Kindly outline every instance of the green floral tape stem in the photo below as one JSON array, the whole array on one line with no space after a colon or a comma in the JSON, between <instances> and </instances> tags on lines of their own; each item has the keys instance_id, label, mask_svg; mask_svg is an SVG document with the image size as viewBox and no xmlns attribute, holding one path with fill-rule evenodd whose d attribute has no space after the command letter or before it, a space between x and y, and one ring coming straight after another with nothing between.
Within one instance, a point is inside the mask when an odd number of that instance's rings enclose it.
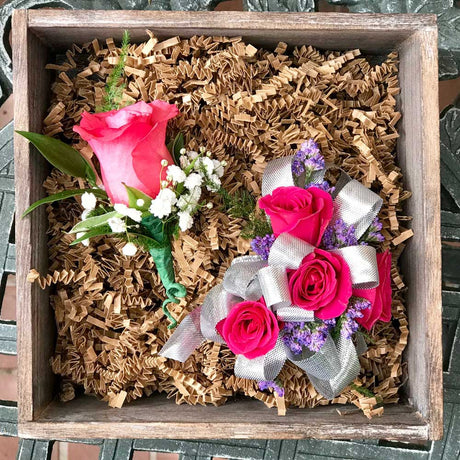
<instances>
[{"instance_id":1,"label":"green floral tape stem","mask_svg":"<svg viewBox=\"0 0 460 460\"><path fill-rule=\"evenodd\" d=\"M165 288L167 297L162 304L162 308L164 313L171 323L168 327L170 329L176 327L177 323L166 306L170 303L179 303L179 299L186 296L186 289L182 284L175 282L175 278L171 242L170 240L171 236L160 219L150 216L142 219L142 224L149 234L157 243L149 245L149 251L154 261L162 283Z\"/></svg>"},{"instance_id":2,"label":"green floral tape stem","mask_svg":"<svg viewBox=\"0 0 460 460\"><path fill-rule=\"evenodd\" d=\"M170 244L167 245L160 248L151 247L149 251L155 262L157 270L161 279L163 285L166 291L167 299L163 302L162 307L163 311L171 322L171 324L167 327L170 329L174 328L177 324L176 320L172 316L166 306L170 303L179 303L178 299L186 296L186 288L181 284L175 282L175 278L172 255L172 249Z\"/></svg>"}]
</instances>

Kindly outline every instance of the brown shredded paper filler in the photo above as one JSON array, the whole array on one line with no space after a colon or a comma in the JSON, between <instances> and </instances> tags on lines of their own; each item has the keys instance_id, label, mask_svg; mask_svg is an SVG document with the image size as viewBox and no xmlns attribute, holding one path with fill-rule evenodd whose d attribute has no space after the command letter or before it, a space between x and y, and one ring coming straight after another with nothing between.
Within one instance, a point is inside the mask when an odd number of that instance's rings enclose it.
<instances>
[{"instance_id":1,"label":"brown shredded paper filler","mask_svg":"<svg viewBox=\"0 0 460 460\"><path fill-rule=\"evenodd\" d=\"M121 255L122 240L105 236L92 239L89 246L68 247L74 236L66 234L79 219L82 210L77 198L48 206L50 274L43 277L33 270L28 278L44 287L52 285L51 305L54 309L58 334L51 366L62 378L60 399L70 401L81 388L116 407L155 392L164 392L177 403L220 405L239 393L258 400L284 414L289 405L303 408L331 404L354 404L369 417L382 414L384 404L398 402L398 388L405 382L405 367L401 357L409 336L403 299L404 283L397 262L411 231L406 228L410 218L403 214L402 204L411 194L402 188L402 175L395 158L398 119L395 96L399 93L396 52L373 64L357 50L345 52L321 52L307 45L290 51L284 42L271 52L245 43L239 38L196 36L186 40L176 37L160 42L152 33L146 42L129 47L124 76L124 102L160 99L177 104L182 115L170 122L169 135L183 132L189 149L205 146L217 158L228 162L222 184L230 191L243 187L259 197L262 173L268 160L294 153L303 141L313 137L319 144L326 161L340 166L350 175L379 193L384 203L379 215L384 227L380 250L391 249L393 257L393 322L376 324L371 330L368 351L360 357L361 375L339 396L330 402L317 393L302 371L289 361L278 376L285 388L284 399L258 389L258 383L233 376L234 356L226 346L206 341L184 364L163 358L157 354L172 332L160 308L164 293L151 257L141 251L131 258ZM172 244L177 280L187 287L187 297L178 305L168 305L178 322L202 302L207 292L220 281L234 257L249 253L249 242L239 237L243 222L224 213L216 196L213 209L204 209L195 226ZM108 38L105 45L96 40L80 47L75 45L50 68L57 72L52 88L52 103L44 122L44 133L72 141L87 158L98 163L89 147L72 130L84 110L93 112L103 99L105 80L118 61L120 49ZM86 185L54 170L44 184L48 194Z\"/></svg>"}]
</instances>

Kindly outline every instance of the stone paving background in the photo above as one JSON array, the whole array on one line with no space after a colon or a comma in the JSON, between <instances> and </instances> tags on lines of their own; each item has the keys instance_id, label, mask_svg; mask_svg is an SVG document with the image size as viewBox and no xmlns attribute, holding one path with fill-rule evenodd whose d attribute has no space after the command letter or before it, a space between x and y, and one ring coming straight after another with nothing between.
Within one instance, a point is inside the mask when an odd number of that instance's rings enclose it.
<instances>
[{"instance_id":1,"label":"stone paving background","mask_svg":"<svg viewBox=\"0 0 460 460\"><path fill-rule=\"evenodd\" d=\"M85 460L101 459L128 460L208 460L220 457L240 459L273 459L320 460L328 459L451 460L460 460L460 177L460 0L235 0L220 2L216 0L151 0L90 0L0 0L0 223L0 364L0 460L22 459ZM13 123L13 101L11 80L10 17L13 8L51 7L102 9L250 10L255 11L324 11L402 13L408 12L437 14L439 23L441 148L443 271L444 410L444 439L438 442L414 445L384 441L254 441L246 440L230 441L108 440L77 442L19 440L16 436L16 391L15 270L14 241L14 172L12 143Z\"/></svg>"}]
</instances>

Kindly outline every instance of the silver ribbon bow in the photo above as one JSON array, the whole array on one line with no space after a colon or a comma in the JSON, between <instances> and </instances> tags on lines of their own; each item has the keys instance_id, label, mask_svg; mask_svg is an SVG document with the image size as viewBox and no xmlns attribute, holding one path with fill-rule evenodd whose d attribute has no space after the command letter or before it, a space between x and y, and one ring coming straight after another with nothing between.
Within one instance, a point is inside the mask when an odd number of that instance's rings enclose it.
<instances>
[{"instance_id":1,"label":"silver ribbon bow","mask_svg":"<svg viewBox=\"0 0 460 460\"><path fill-rule=\"evenodd\" d=\"M312 245L284 232L275 241L270 251L268 262L257 256L244 256L235 258L224 276L223 283L210 290L202 305L189 314L181 323L160 352L161 356L184 362L204 340L226 343L216 330L217 323L226 318L234 305L245 300L255 301L263 297L267 306L280 320L292 322L307 322L315 320L314 313L292 304L289 290L287 269L298 269L305 257L316 249ZM358 341L356 348L352 340L341 336L335 340L329 335L321 349L316 353L305 348L301 354L295 355L283 342L280 334L274 348L264 355L251 360L241 355L237 355L234 371L237 377L258 380L273 380L280 372L285 362L289 360L305 371L316 390L326 398L331 399L340 394L347 385L358 376L360 368L358 355L367 349L361 335L357 335ZM346 224L355 226L358 238L363 234L379 211L382 201L380 197L342 172L336 188L333 219L342 218ZM368 289L378 286L379 280L375 249L370 246L351 246L332 251L341 255L349 266L353 288ZM295 185L291 170L292 156L274 160L268 163L262 180L262 194L268 194L281 185ZM313 179L315 183L322 182L325 173L324 169L316 173Z\"/></svg>"}]
</instances>

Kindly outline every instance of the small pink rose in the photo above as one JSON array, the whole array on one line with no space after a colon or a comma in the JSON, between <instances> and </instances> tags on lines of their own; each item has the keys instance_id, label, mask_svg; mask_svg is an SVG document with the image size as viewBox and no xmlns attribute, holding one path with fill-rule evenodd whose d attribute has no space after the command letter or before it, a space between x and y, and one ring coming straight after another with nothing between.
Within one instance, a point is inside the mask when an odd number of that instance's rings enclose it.
<instances>
[{"instance_id":1,"label":"small pink rose","mask_svg":"<svg viewBox=\"0 0 460 460\"><path fill-rule=\"evenodd\" d=\"M371 302L371 307L362 311L364 317L356 319L358 323L368 330L370 330L378 320L386 322L391 320L392 291L391 284L391 254L388 250L383 253L377 253L377 260L379 275L379 285L373 289L353 289L353 296L365 298Z\"/></svg>"},{"instance_id":2,"label":"small pink rose","mask_svg":"<svg viewBox=\"0 0 460 460\"><path fill-rule=\"evenodd\" d=\"M217 324L216 329L222 335L231 351L236 354L243 354L247 359L252 359L264 355L275 347L279 333L279 326L276 318L272 311L268 309L262 299L259 301L243 301L233 306L228 316Z\"/></svg>"},{"instance_id":3,"label":"small pink rose","mask_svg":"<svg viewBox=\"0 0 460 460\"><path fill-rule=\"evenodd\" d=\"M165 144L166 129L168 120L176 116L179 112L176 106L160 100L156 100L148 104L142 101L118 110L93 114L84 112L79 126L73 128L81 137L89 143L100 163L102 179L108 195L113 203L119 203L128 204L127 193L123 183L139 190L153 198L157 195L160 189L160 181L165 178L165 167L161 178L161 160L166 159L169 164L173 164L173 160Z\"/></svg>"},{"instance_id":4,"label":"small pink rose","mask_svg":"<svg viewBox=\"0 0 460 460\"><path fill-rule=\"evenodd\" d=\"M275 236L286 232L315 246L319 245L325 229L332 218L333 212L333 201L331 195L324 191L316 187L311 187L304 189L293 186L287 187L278 187L270 194L259 199L259 207L264 210L270 218L272 226Z\"/></svg>"},{"instance_id":5,"label":"small pink rose","mask_svg":"<svg viewBox=\"0 0 460 460\"><path fill-rule=\"evenodd\" d=\"M306 310L314 311L317 318L325 320L340 316L345 310L352 293L352 286L349 268L344 259L339 255L320 249L316 249L306 256L297 270L291 270L289 274L289 285L292 303Z\"/></svg>"}]
</instances>

